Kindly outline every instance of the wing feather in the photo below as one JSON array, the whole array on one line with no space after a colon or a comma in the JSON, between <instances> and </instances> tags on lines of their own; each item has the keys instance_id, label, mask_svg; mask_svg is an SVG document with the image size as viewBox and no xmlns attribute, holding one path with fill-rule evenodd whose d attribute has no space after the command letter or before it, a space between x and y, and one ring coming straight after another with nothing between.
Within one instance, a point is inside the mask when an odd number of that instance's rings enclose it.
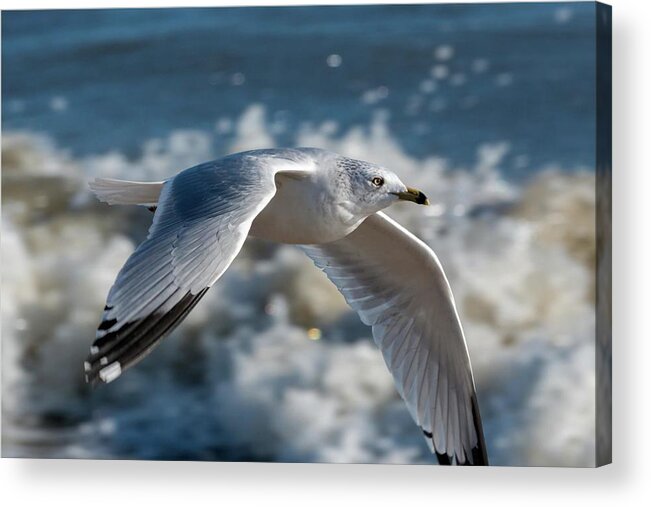
<instances>
[{"instance_id":1,"label":"wing feather","mask_svg":"<svg viewBox=\"0 0 651 507\"><path fill-rule=\"evenodd\" d=\"M364 323L372 327L373 336L392 374L398 391L405 401L410 413L425 435L431 450L437 454L440 464L488 464L471 367L465 340L449 285L438 260L429 247L381 212L369 217L352 233L342 240L320 245L307 245L302 248L334 283Z\"/></svg>"},{"instance_id":2,"label":"wing feather","mask_svg":"<svg viewBox=\"0 0 651 507\"><path fill-rule=\"evenodd\" d=\"M280 171L307 172L303 159L292 160L269 152L263 158L251 152L200 165L183 171L163 184L153 221L147 237L126 262L109 293L104 313L85 366L87 382L112 381L123 371L143 358L182 321L216 280L223 274L240 250L248 234L252 221L272 198L276 190L274 175Z\"/></svg>"}]
</instances>

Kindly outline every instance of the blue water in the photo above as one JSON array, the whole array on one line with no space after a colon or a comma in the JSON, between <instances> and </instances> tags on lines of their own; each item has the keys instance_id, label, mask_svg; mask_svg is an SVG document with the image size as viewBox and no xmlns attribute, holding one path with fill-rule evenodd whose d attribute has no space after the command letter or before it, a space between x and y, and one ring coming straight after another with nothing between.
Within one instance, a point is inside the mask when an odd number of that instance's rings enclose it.
<instances>
[{"instance_id":1,"label":"blue water","mask_svg":"<svg viewBox=\"0 0 651 507\"><path fill-rule=\"evenodd\" d=\"M595 44L594 35L594 3L566 3L558 4L528 4L258 8L94 10L2 12L3 131L25 130L47 134L76 156L117 150L136 157L145 141L186 127L212 132L218 118L237 119L251 103L264 104L270 120L283 125L273 132L278 145L292 145L299 125L335 120L341 133L353 126L367 126L377 110L388 111L390 130L407 152L418 157L438 155L458 165L472 164L479 144L506 140L511 147L503 166L507 176L518 180L551 163L570 169L580 166L594 167ZM442 46L451 46L453 55L445 61L434 54ZM228 141L229 134L214 134L217 151ZM432 67L444 64L443 78L432 78ZM339 54L340 66L329 66L326 59ZM377 97L363 99L365 92L380 89Z\"/></svg>"}]
</instances>

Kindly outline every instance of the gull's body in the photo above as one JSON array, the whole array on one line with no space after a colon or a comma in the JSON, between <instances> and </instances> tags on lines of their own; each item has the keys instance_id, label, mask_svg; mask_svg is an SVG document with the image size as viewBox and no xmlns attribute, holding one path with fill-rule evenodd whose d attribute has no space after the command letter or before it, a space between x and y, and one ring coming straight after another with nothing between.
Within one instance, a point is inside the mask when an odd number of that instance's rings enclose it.
<instances>
[{"instance_id":1,"label":"gull's body","mask_svg":"<svg viewBox=\"0 0 651 507\"><path fill-rule=\"evenodd\" d=\"M450 288L438 259L429 247L380 211L400 199L426 204L423 193L407 188L394 173L369 163L349 159L325 150L303 148L253 151L237 154L185 170L165 182L145 183L97 179L91 186L100 199L111 204L138 204L157 209L148 236L124 265L108 296L102 321L85 368L88 381L110 382L142 358L185 317L211 285L217 281L236 256L248 235L283 243L297 244L322 269L372 332L408 409L442 464L488 464L469 356Z\"/></svg>"},{"instance_id":2,"label":"gull's body","mask_svg":"<svg viewBox=\"0 0 651 507\"><path fill-rule=\"evenodd\" d=\"M276 191L271 200L254 219L249 234L255 237L281 243L298 244L316 244L334 241L345 237L359 225L360 219L352 215L345 207L341 207L336 197L336 186L321 184L325 181L334 181L334 166L324 165L327 170L317 170L316 161L311 157L303 157L303 153L295 150L274 151L274 153L282 153L290 163L286 165L282 162L277 165L278 170L275 174L275 183ZM327 152L320 152L321 157L333 157L337 155ZM294 163L301 168L297 171L291 170Z\"/></svg>"}]
</instances>

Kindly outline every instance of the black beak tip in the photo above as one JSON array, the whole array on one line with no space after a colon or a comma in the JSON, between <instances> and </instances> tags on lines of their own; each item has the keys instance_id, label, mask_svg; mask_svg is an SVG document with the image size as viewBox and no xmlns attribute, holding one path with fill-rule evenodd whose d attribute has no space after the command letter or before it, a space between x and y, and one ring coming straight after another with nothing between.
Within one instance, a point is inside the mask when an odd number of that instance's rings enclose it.
<instances>
[{"instance_id":1,"label":"black beak tip","mask_svg":"<svg viewBox=\"0 0 651 507\"><path fill-rule=\"evenodd\" d=\"M420 205L429 205L429 201L427 197L424 193L419 191L418 195L415 202Z\"/></svg>"}]
</instances>

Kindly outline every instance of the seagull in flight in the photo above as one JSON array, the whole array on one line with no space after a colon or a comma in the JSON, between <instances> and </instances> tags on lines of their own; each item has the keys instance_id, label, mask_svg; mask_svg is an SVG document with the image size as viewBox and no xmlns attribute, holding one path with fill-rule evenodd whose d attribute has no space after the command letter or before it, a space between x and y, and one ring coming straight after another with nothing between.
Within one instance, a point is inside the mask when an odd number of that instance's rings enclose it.
<instances>
[{"instance_id":1,"label":"seagull in flight","mask_svg":"<svg viewBox=\"0 0 651 507\"><path fill-rule=\"evenodd\" d=\"M89 186L101 202L140 205L155 211L147 238L126 261L109 293L101 322L84 366L87 383L111 382L142 359L187 316L205 293L222 275L237 255L248 235L282 243L298 245L332 281L361 320L372 329L372 334L395 381L396 388L441 465L489 465L468 349L450 287L437 256L425 243L380 211L401 200L427 206L429 200L422 192L404 185L396 174L380 166L316 148L252 150L191 167L161 182L138 182L96 178Z\"/></svg>"}]
</instances>

